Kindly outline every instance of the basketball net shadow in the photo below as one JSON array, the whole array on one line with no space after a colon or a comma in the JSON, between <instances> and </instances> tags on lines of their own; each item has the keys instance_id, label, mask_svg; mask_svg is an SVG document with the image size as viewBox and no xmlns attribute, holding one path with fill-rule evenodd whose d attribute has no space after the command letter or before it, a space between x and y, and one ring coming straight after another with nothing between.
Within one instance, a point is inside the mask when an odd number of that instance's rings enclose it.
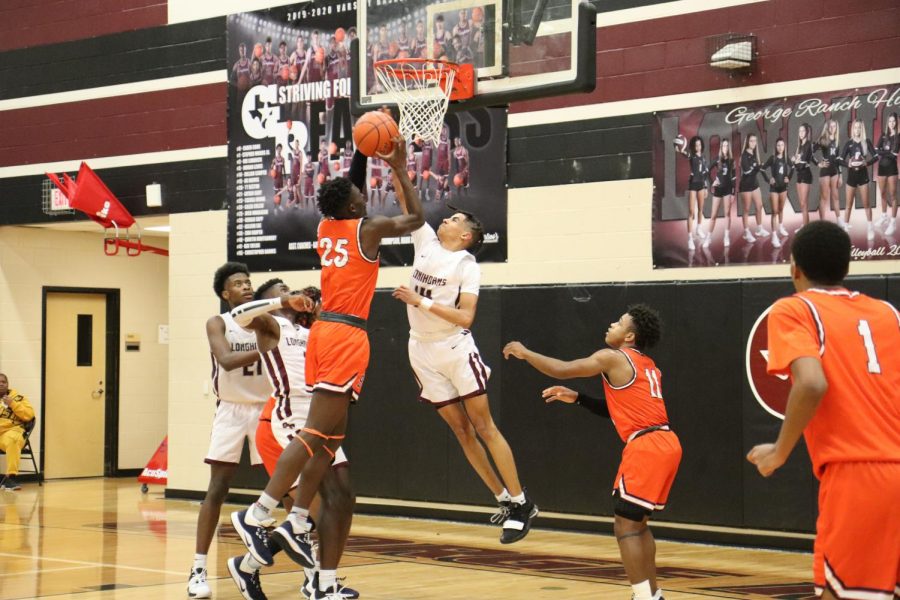
<instances>
[{"instance_id":1,"label":"basketball net shadow","mask_svg":"<svg viewBox=\"0 0 900 600\"><path fill-rule=\"evenodd\" d=\"M67 200L70 208L80 211L104 228L104 253L109 256L117 255L120 248L124 248L127 256L138 256L143 252L149 252L164 256L169 256L169 250L143 244L141 239L142 233L140 226L129 212L88 165L82 162L75 180L64 173L62 182L54 173L46 173L47 177L52 181Z\"/></svg>"}]
</instances>

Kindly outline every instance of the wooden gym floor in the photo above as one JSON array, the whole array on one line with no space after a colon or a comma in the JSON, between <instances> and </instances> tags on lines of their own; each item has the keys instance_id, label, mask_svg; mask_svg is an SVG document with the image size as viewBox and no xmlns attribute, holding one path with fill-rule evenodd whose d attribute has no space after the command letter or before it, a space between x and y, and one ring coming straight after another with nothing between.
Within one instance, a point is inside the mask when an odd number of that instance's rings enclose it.
<instances>
[{"instance_id":1,"label":"wooden gym floor","mask_svg":"<svg viewBox=\"0 0 900 600\"><path fill-rule=\"evenodd\" d=\"M0 492L0 599L40 598L113 599L183 599L194 550L194 535L198 502L165 500L158 486L144 496L133 479L80 479L25 485L20 492ZM535 529L525 541L509 546L500 546L497 527L398 518L357 516L339 575L347 578L344 583L360 590L365 600L457 600L477 598L537 599L627 599L631 596L612 536L567 533ZM812 598L810 554L740 549L658 541L660 581L668 600L723 598L778 598L794 600ZM210 551L210 581L214 599L240 599L224 565L228 557L244 551L227 521L230 506L226 505L219 534ZM285 557L279 555L277 565L263 572L262 583L269 598L300 598L298 589L303 577Z\"/></svg>"}]
</instances>

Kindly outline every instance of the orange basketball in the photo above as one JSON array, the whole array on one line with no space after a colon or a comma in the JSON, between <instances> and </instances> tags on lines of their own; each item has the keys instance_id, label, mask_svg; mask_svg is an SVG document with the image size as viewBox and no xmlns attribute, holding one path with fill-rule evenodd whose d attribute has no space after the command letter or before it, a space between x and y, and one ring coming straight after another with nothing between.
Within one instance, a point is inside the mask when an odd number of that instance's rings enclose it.
<instances>
[{"instance_id":1,"label":"orange basketball","mask_svg":"<svg viewBox=\"0 0 900 600\"><path fill-rule=\"evenodd\" d=\"M275 206L279 206L281 203L281 197L280 195L276 195L273 200Z\"/></svg>"},{"instance_id":2,"label":"orange basketball","mask_svg":"<svg viewBox=\"0 0 900 600\"><path fill-rule=\"evenodd\" d=\"M332 142L329 146L329 155L333 155L337 154L337 147L336 143Z\"/></svg>"},{"instance_id":3,"label":"orange basketball","mask_svg":"<svg viewBox=\"0 0 900 600\"><path fill-rule=\"evenodd\" d=\"M337 42L340 43L344 41L346 33L344 29L339 27L335 30L334 37Z\"/></svg>"},{"instance_id":4,"label":"orange basketball","mask_svg":"<svg viewBox=\"0 0 900 600\"><path fill-rule=\"evenodd\" d=\"M285 67L282 67L280 72L280 76L282 80L287 81L290 77L290 68L287 66L283 66Z\"/></svg>"},{"instance_id":5,"label":"orange basketball","mask_svg":"<svg viewBox=\"0 0 900 600\"><path fill-rule=\"evenodd\" d=\"M365 114L358 120L353 129L353 140L358 150L367 156L372 157L377 153L388 154L392 148L392 138L400 135L397 125L391 116L379 111L373 111Z\"/></svg>"},{"instance_id":6,"label":"orange basketball","mask_svg":"<svg viewBox=\"0 0 900 600\"><path fill-rule=\"evenodd\" d=\"M276 171L273 167L273 169L270 169L269 174L270 177L274 178L276 175Z\"/></svg>"},{"instance_id":7,"label":"orange basketball","mask_svg":"<svg viewBox=\"0 0 900 600\"><path fill-rule=\"evenodd\" d=\"M326 179L325 174L323 173L319 173L317 177L317 181L320 185L324 183L325 183Z\"/></svg>"},{"instance_id":8,"label":"orange basketball","mask_svg":"<svg viewBox=\"0 0 900 600\"><path fill-rule=\"evenodd\" d=\"M256 43L254 46L253 53L254 57L259 58L263 55L263 45L260 43Z\"/></svg>"},{"instance_id":9,"label":"orange basketball","mask_svg":"<svg viewBox=\"0 0 900 600\"><path fill-rule=\"evenodd\" d=\"M453 182L456 187L460 187L463 185L464 181L462 175L458 174L456 174L453 179Z\"/></svg>"},{"instance_id":10,"label":"orange basketball","mask_svg":"<svg viewBox=\"0 0 900 600\"><path fill-rule=\"evenodd\" d=\"M375 188L378 187L378 179L374 177L372 177L369 183L371 188Z\"/></svg>"},{"instance_id":11,"label":"orange basketball","mask_svg":"<svg viewBox=\"0 0 900 600\"><path fill-rule=\"evenodd\" d=\"M340 170L341 166L341 165L340 161L333 161L332 164L332 170L334 171L336 171Z\"/></svg>"},{"instance_id":12,"label":"orange basketball","mask_svg":"<svg viewBox=\"0 0 900 600\"><path fill-rule=\"evenodd\" d=\"M430 170L426 169L422 171L422 178L427 181L428 180L429 180L431 175Z\"/></svg>"}]
</instances>

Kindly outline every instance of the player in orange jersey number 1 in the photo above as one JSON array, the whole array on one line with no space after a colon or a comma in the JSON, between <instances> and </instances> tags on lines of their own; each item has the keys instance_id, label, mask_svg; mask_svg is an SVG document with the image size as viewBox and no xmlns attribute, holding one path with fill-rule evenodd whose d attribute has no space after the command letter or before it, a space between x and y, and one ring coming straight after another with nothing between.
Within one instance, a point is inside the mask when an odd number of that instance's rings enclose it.
<instances>
[{"instance_id":1,"label":"player in orange jersey number 1","mask_svg":"<svg viewBox=\"0 0 900 600\"><path fill-rule=\"evenodd\" d=\"M784 418L776 443L755 446L746 457L767 478L784 463L803 434L816 476L820 482L813 569L816 592L824 598L863 598L867 600L891 600L900 594L900 460L900 313L890 304L842 287L851 259L851 240L840 226L823 220L804 225L792 245L791 275L797 294L777 301L768 316L768 373L791 375L792 383Z\"/></svg>"},{"instance_id":2,"label":"player in orange jersey number 1","mask_svg":"<svg viewBox=\"0 0 900 600\"><path fill-rule=\"evenodd\" d=\"M349 404L358 398L369 359L369 344L366 332L366 323L378 275L378 251L382 238L410 234L425 223L422 205L406 171L407 151L404 140L396 136L390 155L380 155L392 168L395 186L402 190L407 202L408 213L391 217L379 215L368 217L364 194L366 159L359 151L353 157L349 178L340 177L324 183L319 190L317 202L323 217L318 230L318 249L321 265L322 312L310 331L306 361L306 385L312 396L307 424L285 449L265 490L256 503L246 509L232 514L232 523L253 557L265 566L273 564L266 527L276 524L270 512L302 471L301 492L306 485L316 490L345 434ZM293 515L274 530L272 540L294 557L307 554L296 547L307 543L311 523ZM337 558L322 555L316 600L340 598L336 575Z\"/></svg>"},{"instance_id":3,"label":"player in orange jersey number 1","mask_svg":"<svg viewBox=\"0 0 900 600\"><path fill-rule=\"evenodd\" d=\"M504 356L522 359L544 374L560 379L602 376L606 400L593 398L562 386L553 386L543 391L545 402L558 401L579 404L598 415L611 419L620 437L626 445L614 484L614 530L626 572L632 587L634 600L659 600L663 595L656 582L655 542L647 524L653 511L664 508L682 456L682 450L677 436L670 429L661 389L661 374L654 361L642 352L656 344L660 336L661 326L658 312L644 305L633 305L615 322L611 323L605 337L609 349L600 350L588 357L570 361L563 361L533 352L517 341L510 342L503 349Z\"/></svg>"}]
</instances>

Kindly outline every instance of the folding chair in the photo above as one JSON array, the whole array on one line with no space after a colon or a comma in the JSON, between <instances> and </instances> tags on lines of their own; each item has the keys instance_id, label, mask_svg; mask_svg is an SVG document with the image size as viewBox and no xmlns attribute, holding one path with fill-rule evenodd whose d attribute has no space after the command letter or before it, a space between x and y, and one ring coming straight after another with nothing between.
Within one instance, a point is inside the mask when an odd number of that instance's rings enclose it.
<instances>
[{"instance_id":1,"label":"folding chair","mask_svg":"<svg viewBox=\"0 0 900 600\"><path fill-rule=\"evenodd\" d=\"M39 486L42 486L43 476L36 461L30 441L30 437L36 426L37 419L36 417L24 424L24 445L21 452L21 459L30 459L33 466L32 470L23 471L21 468L21 461L19 474L36 474ZM6 479L6 474L0 477L0 487ZM0 455L5 454L4 450L0 450Z\"/></svg>"}]
</instances>

